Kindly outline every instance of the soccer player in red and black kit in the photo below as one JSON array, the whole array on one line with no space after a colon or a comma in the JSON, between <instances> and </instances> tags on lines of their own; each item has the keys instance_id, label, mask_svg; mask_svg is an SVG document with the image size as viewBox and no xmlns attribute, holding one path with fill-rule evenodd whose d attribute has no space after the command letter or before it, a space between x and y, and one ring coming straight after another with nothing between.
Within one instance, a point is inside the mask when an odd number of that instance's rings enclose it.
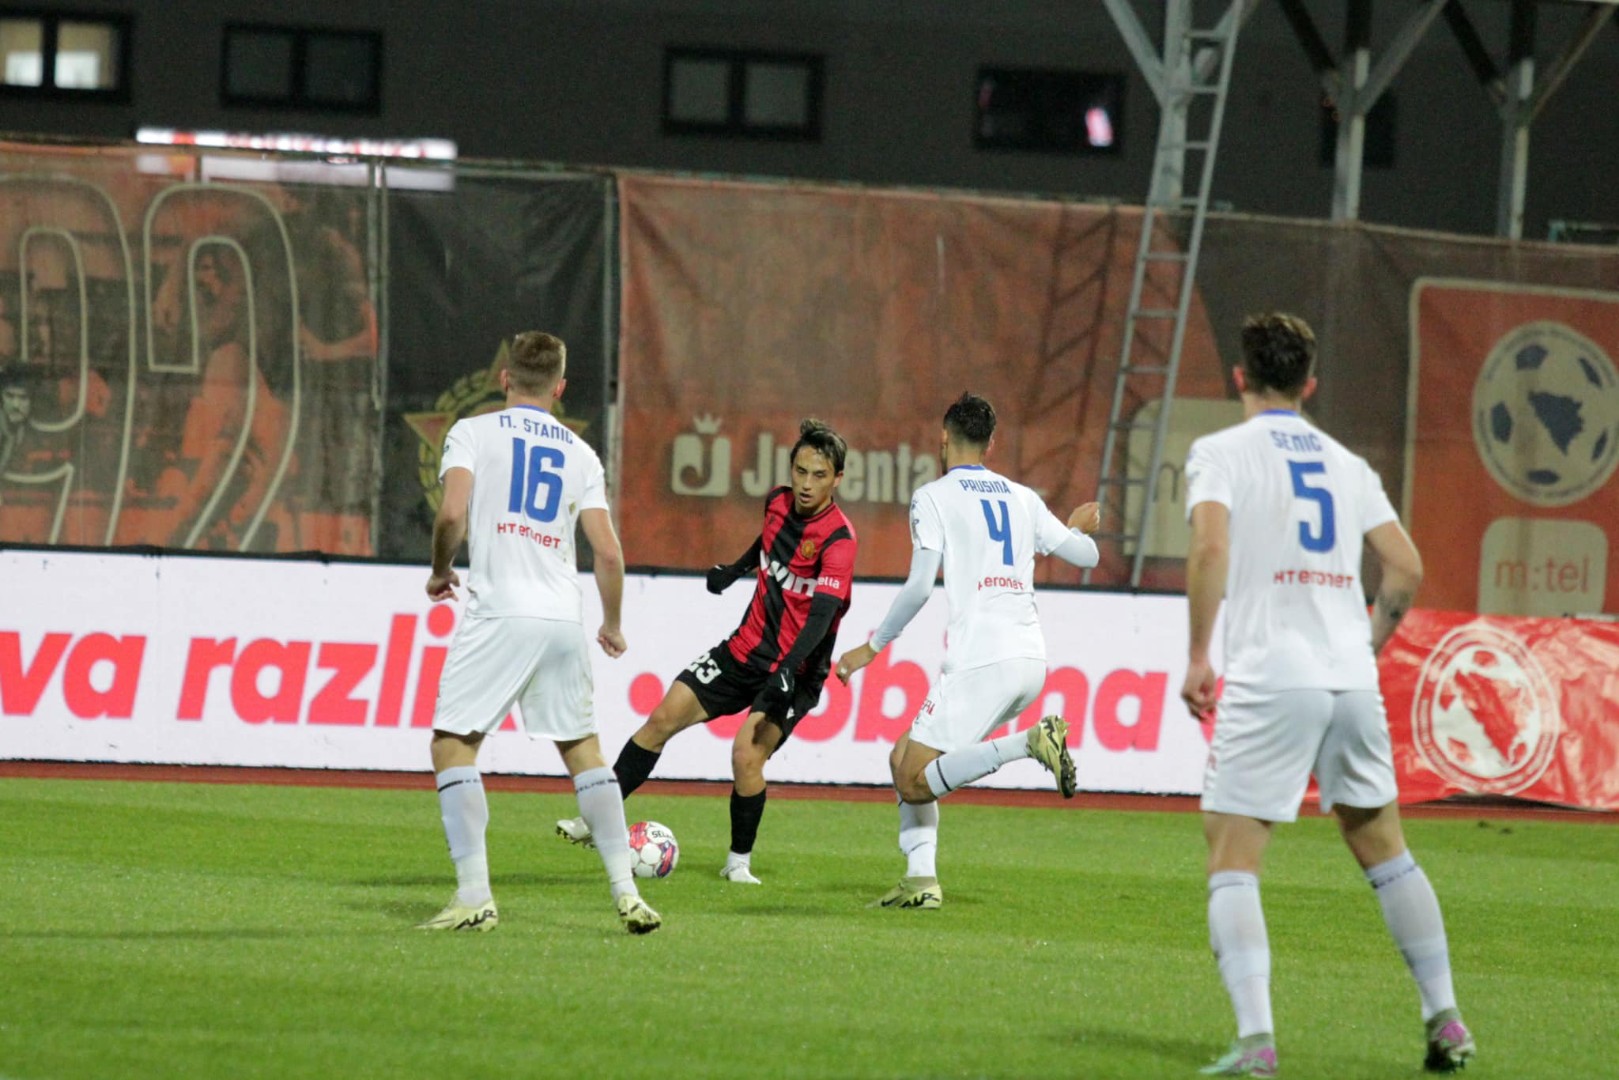
<instances>
[{"instance_id":1,"label":"soccer player in red and black kit","mask_svg":"<svg viewBox=\"0 0 1619 1080\"><path fill-rule=\"evenodd\" d=\"M763 766L804 714L815 708L830 668L837 626L849 606L857 540L853 527L833 499L843 473L847 443L823 422L805 419L791 456L792 485L773 489L766 499L763 529L748 551L734 563L716 566L708 572L707 588L716 595L749 572L757 577L752 601L738 628L728 639L703 653L679 674L660 704L625 745L613 767L625 797L647 780L668 740L687 727L748 708L749 715L735 738L732 753L734 785L730 803L732 841L721 876L732 882L758 884L749 865L767 795ZM589 843L590 833L582 818L558 821L558 834L576 843Z\"/></svg>"}]
</instances>

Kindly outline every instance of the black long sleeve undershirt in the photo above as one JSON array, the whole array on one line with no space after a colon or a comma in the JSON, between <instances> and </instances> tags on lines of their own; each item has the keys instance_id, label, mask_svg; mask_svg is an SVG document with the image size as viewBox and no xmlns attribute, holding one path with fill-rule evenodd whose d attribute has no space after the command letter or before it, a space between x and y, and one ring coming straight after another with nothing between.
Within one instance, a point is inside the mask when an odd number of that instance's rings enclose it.
<instances>
[{"instance_id":1,"label":"black long sleeve undershirt","mask_svg":"<svg viewBox=\"0 0 1619 1080\"><path fill-rule=\"evenodd\" d=\"M776 669L796 674L798 669L821 643L843 603L842 599L828 593L816 593L812 599L806 622L788 653L784 657Z\"/></svg>"}]
</instances>

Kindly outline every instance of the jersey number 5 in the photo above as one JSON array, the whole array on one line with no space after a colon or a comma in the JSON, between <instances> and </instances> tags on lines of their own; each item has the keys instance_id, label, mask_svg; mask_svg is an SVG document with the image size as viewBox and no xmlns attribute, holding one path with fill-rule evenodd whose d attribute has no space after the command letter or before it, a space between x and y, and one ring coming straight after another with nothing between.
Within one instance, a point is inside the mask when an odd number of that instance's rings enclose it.
<instances>
[{"instance_id":1,"label":"jersey number 5","mask_svg":"<svg viewBox=\"0 0 1619 1080\"><path fill-rule=\"evenodd\" d=\"M1007 503L1003 500L997 500L992 504L990 500L980 499L981 506L988 529L989 539L1001 542L1003 563L1008 566L1013 565L1013 548Z\"/></svg>"},{"instance_id":2,"label":"jersey number 5","mask_svg":"<svg viewBox=\"0 0 1619 1080\"><path fill-rule=\"evenodd\" d=\"M521 512L534 521L545 523L553 521L557 517L562 490L562 478L559 473L548 470L548 466L559 468L565 463L565 453L553 447L538 445L531 448L521 439L513 438L512 443L512 463L508 510L514 513Z\"/></svg>"},{"instance_id":3,"label":"jersey number 5","mask_svg":"<svg viewBox=\"0 0 1619 1080\"><path fill-rule=\"evenodd\" d=\"M1336 538L1335 511L1332 493L1327 488L1311 486L1308 478L1319 475L1324 479L1325 465L1320 462L1308 462L1289 460L1288 464L1291 475L1293 490L1296 497L1313 501L1318 504L1320 513L1320 530L1312 532L1309 521L1300 521L1298 528L1300 543L1306 551L1321 553L1333 549Z\"/></svg>"}]
</instances>

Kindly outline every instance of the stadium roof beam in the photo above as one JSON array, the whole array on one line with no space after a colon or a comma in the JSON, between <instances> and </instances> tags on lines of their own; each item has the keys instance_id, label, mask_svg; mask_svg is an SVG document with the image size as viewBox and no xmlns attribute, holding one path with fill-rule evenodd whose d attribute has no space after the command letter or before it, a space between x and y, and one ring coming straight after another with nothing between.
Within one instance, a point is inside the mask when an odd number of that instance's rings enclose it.
<instances>
[{"instance_id":1,"label":"stadium roof beam","mask_svg":"<svg viewBox=\"0 0 1619 1080\"><path fill-rule=\"evenodd\" d=\"M1346 11L1345 57L1335 59L1301 0L1277 0L1338 116L1332 215L1334 222L1358 219L1367 116L1396 77L1436 19L1455 4L1457 0L1422 0L1408 16L1383 54L1373 63L1371 46L1372 0L1349 0Z\"/></svg>"},{"instance_id":2,"label":"stadium roof beam","mask_svg":"<svg viewBox=\"0 0 1619 1080\"><path fill-rule=\"evenodd\" d=\"M1192 58L1190 73L1175 70L1190 14L1190 0L1171 0L1164 4L1165 30L1162 56L1143 24L1131 0L1103 0L1140 72L1160 106L1159 152L1156 156L1147 202L1157 204L1172 202L1180 196L1185 168L1185 149L1173 153L1162 148L1185 145L1187 112L1193 100L1186 88L1195 83L1207 83L1220 59L1220 50L1213 47L1198 48ZM1230 41L1233 32L1243 26L1263 0L1230 0L1213 31Z\"/></svg>"},{"instance_id":3,"label":"stadium roof beam","mask_svg":"<svg viewBox=\"0 0 1619 1080\"><path fill-rule=\"evenodd\" d=\"M1531 126L1607 23L1619 27L1619 0L1511 0L1509 39L1505 66L1498 65L1463 7L1462 0L1418 0L1375 63L1371 46L1372 0L1346 0L1344 56L1336 56L1315 25L1304 0L1276 0L1339 117L1331 217L1334 221L1358 220L1367 115L1396 78L1432 25L1442 17L1461 48L1464 58L1500 116L1502 136L1498 185L1497 235L1521 239ZM1103 0L1139 70L1164 112L1160 127L1182 124L1185 102L1176 100L1171 75L1133 6L1133 0ZM1538 5L1549 1L1587 8L1579 27L1537 87L1534 55ZM1179 183L1180 171L1156 166L1148 199L1173 197L1176 193L1162 188ZM1231 0L1220 26L1246 22L1261 0ZM1214 50L1206 50L1194 62L1204 76L1214 60Z\"/></svg>"},{"instance_id":4,"label":"stadium roof beam","mask_svg":"<svg viewBox=\"0 0 1619 1080\"><path fill-rule=\"evenodd\" d=\"M1559 88L1605 24L1613 20L1616 0L1589 0L1583 22L1537 89L1535 77L1536 0L1513 0L1506 70L1497 71L1486 55L1480 60L1476 48L1468 50L1470 62L1496 107L1503 125L1497 209L1497 235L1514 239L1521 239L1532 122ZM1458 1L1456 16L1451 22L1453 31L1467 23ZM1471 37L1476 43L1477 34L1467 27Z\"/></svg>"}]
</instances>

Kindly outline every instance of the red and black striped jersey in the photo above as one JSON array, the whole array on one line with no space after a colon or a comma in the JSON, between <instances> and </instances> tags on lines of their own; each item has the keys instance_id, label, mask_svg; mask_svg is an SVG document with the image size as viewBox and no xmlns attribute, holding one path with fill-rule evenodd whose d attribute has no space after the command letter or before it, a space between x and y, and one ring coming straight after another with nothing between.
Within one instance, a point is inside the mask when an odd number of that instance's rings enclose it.
<instances>
[{"instance_id":1,"label":"red and black striped jersey","mask_svg":"<svg viewBox=\"0 0 1619 1080\"><path fill-rule=\"evenodd\" d=\"M726 644L737 661L756 670L771 671L792 648L808 617L812 598L817 594L832 595L842 602L824 638L794 675L827 668L837 628L849 606L858 539L852 526L835 501L811 518L801 518L792 511L793 497L790 487L777 487L767 496L756 588L743 620Z\"/></svg>"}]
</instances>

